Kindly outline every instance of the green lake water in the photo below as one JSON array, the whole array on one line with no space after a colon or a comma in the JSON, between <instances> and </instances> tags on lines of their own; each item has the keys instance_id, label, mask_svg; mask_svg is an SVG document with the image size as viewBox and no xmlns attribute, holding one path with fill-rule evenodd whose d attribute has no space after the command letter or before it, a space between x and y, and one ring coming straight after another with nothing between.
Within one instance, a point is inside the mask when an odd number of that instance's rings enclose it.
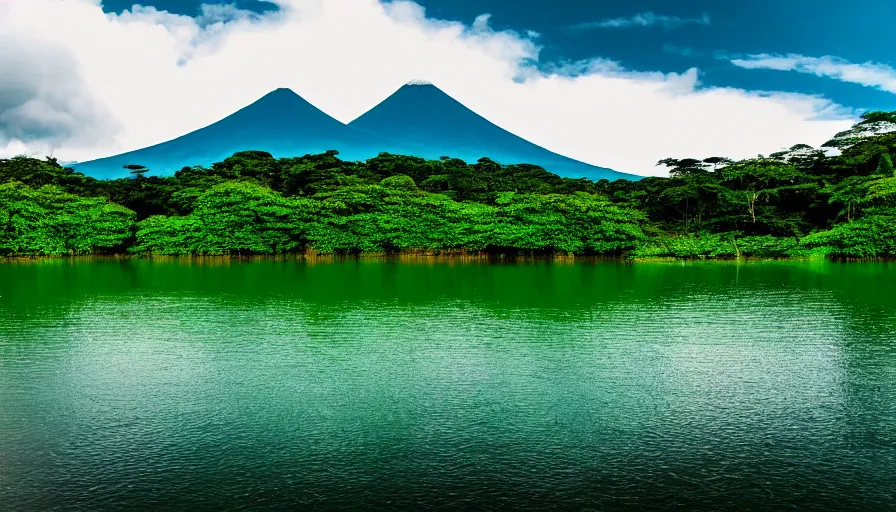
<instances>
[{"instance_id":1,"label":"green lake water","mask_svg":"<svg viewBox=\"0 0 896 512\"><path fill-rule=\"evenodd\" d=\"M338 262L194 260L52 261L0 263L0 510L519 510L701 509L706 510L896 510L896 265L774 262L689 264L388 262L379 260Z\"/></svg>"}]
</instances>

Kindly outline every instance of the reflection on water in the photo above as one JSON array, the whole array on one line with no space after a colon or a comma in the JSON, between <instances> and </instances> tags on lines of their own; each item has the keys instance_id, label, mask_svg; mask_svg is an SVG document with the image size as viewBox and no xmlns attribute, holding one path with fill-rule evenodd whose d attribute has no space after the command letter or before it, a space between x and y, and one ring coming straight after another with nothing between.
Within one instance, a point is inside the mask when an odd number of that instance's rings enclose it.
<instances>
[{"instance_id":1,"label":"reflection on water","mask_svg":"<svg viewBox=\"0 0 896 512\"><path fill-rule=\"evenodd\" d=\"M49 261L0 265L0 502L16 510L85 509L418 509L422 508L603 510L615 508L746 509L889 509L896 499L896 301L890 265L812 263L693 264L535 263L496 265L473 261L236 262L220 260Z\"/></svg>"}]
</instances>

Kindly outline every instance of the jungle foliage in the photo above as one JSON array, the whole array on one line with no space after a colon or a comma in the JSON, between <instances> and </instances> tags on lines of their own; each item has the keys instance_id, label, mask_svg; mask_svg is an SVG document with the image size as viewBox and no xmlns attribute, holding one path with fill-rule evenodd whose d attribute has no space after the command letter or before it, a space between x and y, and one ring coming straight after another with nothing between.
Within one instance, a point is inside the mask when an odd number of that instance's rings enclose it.
<instances>
[{"instance_id":1,"label":"jungle foliage","mask_svg":"<svg viewBox=\"0 0 896 512\"><path fill-rule=\"evenodd\" d=\"M867 258L896 256L896 112L869 112L852 128L823 145L839 155L801 144L770 155L737 161L723 157L664 159L657 164L669 168L669 177L650 177L636 182L562 178L534 165L504 165L484 157L472 165L449 157L433 160L384 153L365 162L342 161L336 151L281 159L260 151L243 151L207 167L186 167L167 177L158 177L134 161L129 178L98 181L59 164L56 160L17 157L0 161L0 256L124 253L147 254L270 254L304 252L344 254L411 252L439 253L622 255L644 258L826 257Z\"/></svg>"}]
</instances>

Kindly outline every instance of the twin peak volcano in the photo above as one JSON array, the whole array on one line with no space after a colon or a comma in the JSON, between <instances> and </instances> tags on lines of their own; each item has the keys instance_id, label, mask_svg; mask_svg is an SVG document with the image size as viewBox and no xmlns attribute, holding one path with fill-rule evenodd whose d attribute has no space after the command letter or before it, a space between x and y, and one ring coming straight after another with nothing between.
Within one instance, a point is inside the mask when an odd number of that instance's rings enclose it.
<instances>
[{"instance_id":1,"label":"twin peak volcano","mask_svg":"<svg viewBox=\"0 0 896 512\"><path fill-rule=\"evenodd\" d=\"M412 80L375 107L350 123L344 124L324 113L290 89L282 88L272 91L253 103L215 123L172 140L134 151L73 165L76 171L99 178L116 178L129 175L123 165L136 164L148 167L152 175L170 175L185 166L209 165L240 151L251 150L267 151L276 157L288 157L319 153L335 149L343 160L365 160L383 152L437 159L445 155L473 162L484 156L505 164L525 163L537 165L563 177L598 179L639 179L641 177L591 165L559 155L525 140L489 122L426 80Z\"/></svg>"}]
</instances>

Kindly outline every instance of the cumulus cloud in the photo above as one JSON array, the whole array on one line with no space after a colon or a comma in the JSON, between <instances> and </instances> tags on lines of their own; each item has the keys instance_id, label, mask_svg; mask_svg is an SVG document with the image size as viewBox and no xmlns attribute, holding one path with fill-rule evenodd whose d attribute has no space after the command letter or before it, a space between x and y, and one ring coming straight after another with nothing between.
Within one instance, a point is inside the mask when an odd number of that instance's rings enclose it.
<instances>
[{"instance_id":1,"label":"cumulus cloud","mask_svg":"<svg viewBox=\"0 0 896 512\"><path fill-rule=\"evenodd\" d=\"M664 174L655 164L660 158L723 155L741 159L803 142L818 145L852 124L851 113L821 97L701 86L697 68L670 73L632 71L605 59L549 64L538 61L540 50L535 33L493 30L485 14L470 25L427 17L423 7L410 1L342 0L276 0L279 10L259 15L228 8L217 11L207 9L197 18L176 15L150 8L135 7L118 15L103 13L97 0L6 0L0 19L0 35L16 27L32 39L15 39L12 53L31 52L25 61L34 69L51 69L59 59L30 49L60 48L73 71L64 80L39 74L26 86L7 86L8 73L1 78L0 97L21 98L24 91L42 90L44 97L67 98L67 87L77 84L77 98L67 108L69 123L44 122L62 134L35 136L18 121L5 129L20 131L0 144L0 153L25 152L43 156L49 142L59 160L87 160L159 143L217 121L276 88L289 87L341 122L351 121L412 79L428 80L492 122L553 151L594 164L634 173Z\"/></svg>"},{"instance_id":2,"label":"cumulus cloud","mask_svg":"<svg viewBox=\"0 0 896 512\"><path fill-rule=\"evenodd\" d=\"M256 19L260 16L256 12L238 7L234 4L202 4L200 7L200 14L196 18L196 22L199 26L206 27L210 25L221 24L240 19Z\"/></svg>"},{"instance_id":3,"label":"cumulus cloud","mask_svg":"<svg viewBox=\"0 0 896 512\"><path fill-rule=\"evenodd\" d=\"M687 24L708 25L712 22L709 15L705 13L697 18L690 18L667 15L661 15L650 12L645 12L636 14L630 17L626 17L607 19L577 24L569 28L574 31L583 31L595 29L603 29L641 27L652 27L657 26L668 30L680 27Z\"/></svg>"},{"instance_id":4,"label":"cumulus cloud","mask_svg":"<svg viewBox=\"0 0 896 512\"><path fill-rule=\"evenodd\" d=\"M888 92L896 94L896 69L884 64L869 62L857 64L834 56L810 57L797 54L778 55L768 54L757 54L742 58L731 59L731 62L736 66L749 69L765 69L806 73L875 88Z\"/></svg>"},{"instance_id":5,"label":"cumulus cloud","mask_svg":"<svg viewBox=\"0 0 896 512\"><path fill-rule=\"evenodd\" d=\"M101 102L95 99L79 68L72 60L70 52L63 46L32 38L27 33L10 26L8 30L0 29L0 100L0 147L15 150L32 147L46 154L52 153L54 147L64 143L91 145L118 128L118 123Z\"/></svg>"}]
</instances>

